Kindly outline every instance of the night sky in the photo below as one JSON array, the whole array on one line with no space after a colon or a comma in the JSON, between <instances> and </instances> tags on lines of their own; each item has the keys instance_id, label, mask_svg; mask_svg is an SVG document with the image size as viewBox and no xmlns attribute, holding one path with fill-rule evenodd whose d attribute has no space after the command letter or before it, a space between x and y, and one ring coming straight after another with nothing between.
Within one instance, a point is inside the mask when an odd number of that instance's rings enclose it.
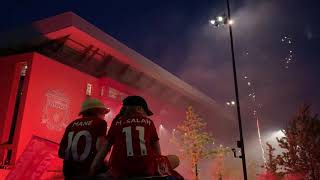
<instances>
[{"instance_id":1,"label":"night sky","mask_svg":"<svg viewBox=\"0 0 320 180\"><path fill-rule=\"evenodd\" d=\"M197 88L214 99L230 113L235 111L234 107L228 107L225 103L234 99L234 92L228 28L215 28L209 25L208 20L225 12L225 4L224 0L198 1L144 1L65 1L47 0L43 1L27 0L12 0L2 2L0 9L0 27L2 31L18 26L29 24L33 21L38 20L68 11L72 11L125 44ZM240 90L240 96L245 134L248 145L250 141L257 142L256 122L252 114L255 108L260 121L262 135L266 136L272 132L281 129L303 103L311 104L314 112L320 113L320 55L320 47L318 43L320 39L320 26L319 19L320 1L303 0L231 0L232 15L235 22L234 27L235 49ZM209 122L211 127L220 122ZM231 143L237 139L230 139Z\"/></svg>"}]
</instances>

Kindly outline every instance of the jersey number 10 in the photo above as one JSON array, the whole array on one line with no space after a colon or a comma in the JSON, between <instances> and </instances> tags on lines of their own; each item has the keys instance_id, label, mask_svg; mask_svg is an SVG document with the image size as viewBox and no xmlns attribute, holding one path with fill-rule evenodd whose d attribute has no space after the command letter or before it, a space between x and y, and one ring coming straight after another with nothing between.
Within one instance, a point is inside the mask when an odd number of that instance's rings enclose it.
<instances>
[{"instance_id":1,"label":"jersey number 10","mask_svg":"<svg viewBox=\"0 0 320 180\"><path fill-rule=\"evenodd\" d=\"M125 133L126 143L127 156L134 156L133 150L132 137L132 128L130 125L129 127L125 127L122 132L124 132ZM145 131L144 127L140 126L136 126L136 129L139 133L140 151L141 155L143 156L147 155L147 149L146 149L144 133Z\"/></svg>"},{"instance_id":2,"label":"jersey number 10","mask_svg":"<svg viewBox=\"0 0 320 180\"><path fill-rule=\"evenodd\" d=\"M70 156L70 149L71 151L71 152L73 160L78 161L82 161L86 159L89 155L91 150L92 141L92 137L89 131L85 130L82 130L75 134L74 131L69 132L68 135L68 143L67 147L65 151L65 159L68 160ZM85 145L83 153L80 156L78 153L78 144L79 140L83 135L85 139Z\"/></svg>"}]
</instances>

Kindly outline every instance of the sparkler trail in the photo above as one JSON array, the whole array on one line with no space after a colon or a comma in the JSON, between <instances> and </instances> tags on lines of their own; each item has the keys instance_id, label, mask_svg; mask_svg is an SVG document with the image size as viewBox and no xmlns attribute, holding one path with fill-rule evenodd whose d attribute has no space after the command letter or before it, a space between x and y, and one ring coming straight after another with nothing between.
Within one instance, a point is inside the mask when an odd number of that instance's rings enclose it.
<instances>
[{"instance_id":1,"label":"sparkler trail","mask_svg":"<svg viewBox=\"0 0 320 180\"><path fill-rule=\"evenodd\" d=\"M264 151L263 144L260 131L259 118L258 113L258 109L261 108L262 105L261 104L257 104L256 99L256 94L253 86L253 82L249 80L248 76L244 76L244 80L247 82L248 88L248 97L249 97L251 102L253 106L252 111L253 118L256 119L257 128L258 138L261 150L262 156L262 158L264 162L264 165L266 162L265 153Z\"/></svg>"},{"instance_id":2,"label":"sparkler trail","mask_svg":"<svg viewBox=\"0 0 320 180\"><path fill-rule=\"evenodd\" d=\"M262 154L262 159L263 157L264 164L266 164L266 161L265 154L262 141L260 131L259 121L258 116L256 116L257 128L257 129L259 140L260 145Z\"/></svg>"}]
</instances>

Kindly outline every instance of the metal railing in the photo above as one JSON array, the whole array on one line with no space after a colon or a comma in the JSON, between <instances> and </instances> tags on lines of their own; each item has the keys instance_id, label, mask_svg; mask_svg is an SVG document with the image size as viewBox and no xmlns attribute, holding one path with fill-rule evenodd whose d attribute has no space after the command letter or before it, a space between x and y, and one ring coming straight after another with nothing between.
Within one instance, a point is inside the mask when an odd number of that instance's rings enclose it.
<instances>
[{"instance_id":1,"label":"metal railing","mask_svg":"<svg viewBox=\"0 0 320 180\"><path fill-rule=\"evenodd\" d=\"M13 165L10 161L11 160L7 159L7 155L10 150L12 151L15 148L13 144L7 143L4 143L0 144L0 169L11 169Z\"/></svg>"}]
</instances>

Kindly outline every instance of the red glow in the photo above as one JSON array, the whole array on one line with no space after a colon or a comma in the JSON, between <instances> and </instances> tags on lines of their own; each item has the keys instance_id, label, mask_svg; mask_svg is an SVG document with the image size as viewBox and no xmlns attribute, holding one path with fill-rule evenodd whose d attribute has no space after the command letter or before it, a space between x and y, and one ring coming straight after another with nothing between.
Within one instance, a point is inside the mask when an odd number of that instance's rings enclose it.
<instances>
[{"instance_id":1,"label":"red glow","mask_svg":"<svg viewBox=\"0 0 320 180\"><path fill-rule=\"evenodd\" d=\"M27 53L29 54L18 55L0 58L0 71L1 75L0 83L6 86L1 86L0 93L1 98L0 119L0 137L3 143L7 141L9 135L17 89L22 63L28 63L28 68L22 94L13 142L15 146L13 153L13 157L12 162L16 162L21 156L32 136L37 136L54 142L59 143L65 127L69 122L77 117L81 102L86 98L86 88L88 82L92 85L92 96L101 99L111 110L111 117L106 119L110 125L109 120L117 114L121 106L121 98L130 95L135 94L144 96L148 101L152 110L155 114L153 118L157 127L161 122L165 122L165 127L174 127L176 123L184 117L183 109L180 110L176 107L168 105L163 101L153 97L140 90L135 89L108 78L103 78L99 79L81 72L37 53ZM4 178L9 171L5 170L0 170L0 175ZM62 176L57 173L48 173L44 176ZM0 151L1 158L4 157L5 151ZM168 148L165 152L171 151ZM166 143L163 147L168 147ZM166 140L162 142L168 143Z\"/></svg>"}]
</instances>

